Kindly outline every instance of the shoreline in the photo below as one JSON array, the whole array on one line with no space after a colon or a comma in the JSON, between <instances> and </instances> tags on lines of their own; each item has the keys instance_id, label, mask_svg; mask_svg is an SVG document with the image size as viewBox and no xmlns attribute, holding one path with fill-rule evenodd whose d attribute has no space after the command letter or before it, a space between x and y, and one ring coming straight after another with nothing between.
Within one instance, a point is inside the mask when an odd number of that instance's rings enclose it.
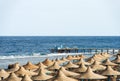
<instances>
[{"instance_id":1,"label":"shoreline","mask_svg":"<svg viewBox=\"0 0 120 81\"><path fill-rule=\"evenodd\" d=\"M19 72L19 71L23 71L24 70L20 70L20 69L24 69L25 72L26 69L26 71L33 72L36 74L34 75L30 75L32 76L28 78L31 79L33 81L35 81L33 77L36 76L42 76L38 74L37 73L36 71L38 68L36 64L40 63L44 63L42 64L46 66L45 67L49 67L45 69L48 69L46 70L53 71L54 74L46 74L51 76L52 75L51 79L58 74L59 74L59 70L61 69L57 69L57 70L58 71L56 75L56 70L52 69L53 68L58 68L59 65L59 68L64 66L64 68L68 66L66 65L70 63L70 62L72 63L69 67L73 66L77 68L78 68L80 67L76 67L79 65L75 63L79 63L80 59L84 59L80 61L82 62L86 62L85 63L90 65L84 66L87 67L87 68L92 70L94 71L93 67L92 69L92 64L93 66L95 61L93 63L91 60L91 62L87 59L95 57L94 60L98 61L101 62L104 67L105 67L103 62L109 59L110 61L115 59L117 57L114 57L114 59L112 54L104 53L92 54L88 54L92 56L89 56L82 53L65 53L63 54L49 54L44 57L39 57L35 56L35 57L24 58L20 59L22 58L10 59L4 59L3 60L4 63L5 61L6 60L7 63L8 61L8 64L6 64L6 68L0 68L3 69L7 72L10 72L8 73L9 75L10 76L6 78L2 78L6 80L7 79L11 79L9 77L13 75L10 74L13 73L12 71L11 73L11 69L13 72L14 67L13 66L17 64L19 67L20 68L14 71L14 75L15 76L17 76L18 78L22 78L23 80L24 73L22 73L22 77L20 72L20 75L18 77ZM62 75L65 75L64 77L75 79L75 81L77 81L78 80L77 75L78 77L79 72L78 71L76 72L72 71L72 69L66 69L67 71L74 72L75 74L74 76L76 75L76 77L75 77L70 77L65 74L64 74L64 70ZM62 62L62 58L64 58L64 60L67 59L67 60ZM53 64L47 65L45 64L47 63L47 64L51 63ZM81 74L80 77L85 76ZM93 74L95 74L97 76L95 73L97 72L93 72ZM97 73L102 76L99 72ZM54 64L56 63L61 63L59 64ZM48 80L46 79L47 80L45 81L49 81L50 78ZM50 81L54 81L55 80L50 80ZM87 69L86 70L85 72L87 72ZM34 67L34 69L31 68ZM107 77L105 78L104 76L105 80ZM9 70L8 68L9 65ZM17 73L18 71L18 75ZM70 75L72 76L74 75ZM62 81L61 79L60 81ZM97 56L99 57L96 57ZM15 62L12 62L13 61ZM91 63L88 63L89 62ZM30 69L27 69L28 68Z\"/></svg>"},{"instance_id":2,"label":"shoreline","mask_svg":"<svg viewBox=\"0 0 120 81\"><path fill-rule=\"evenodd\" d=\"M84 53L49 53L51 54L41 55L27 56L13 56L13 55L9 57L7 56L2 56L0 59L0 69L3 68L7 68L7 65L12 64L16 62L20 62L21 66L22 65L28 62L29 61L33 62L33 63L37 62L42 61L46 58L52 59L56 58L60 58L65 57L69 55L77 55L81 54L86 56L89 57L93 56L95 53L89 54L91 53L82 54ZM3 57L3 58L2 59L2 57Z\"/></svg>"}]
</instances>

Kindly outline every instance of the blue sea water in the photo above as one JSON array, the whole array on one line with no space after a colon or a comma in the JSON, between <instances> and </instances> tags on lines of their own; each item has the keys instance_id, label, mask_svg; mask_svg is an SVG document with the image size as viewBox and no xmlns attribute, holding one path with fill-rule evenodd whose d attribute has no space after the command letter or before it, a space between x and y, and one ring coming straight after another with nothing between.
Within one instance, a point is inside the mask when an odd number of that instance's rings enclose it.
<instances>
[{"instance_id":1,"label":"blue sea water","mask_svg":"<svg viewBox=\"0 0 120 81\"><path fill-rule=\"evenodd\" d=\"M27 57L30 59L25 60L27 59L23 59L25 63L26 60L26 62L31 59L32 60L37 60L37 61L42 59L46 57L39 58L41 59L37 58L39 59L34 59L31 57L29 57L30 55L31 56L36 53L39 54L45 54L50 53L50 50L49 49L56 47L54 46L58 46L62 45L66 47L70 47L87 48L115 48L119 49L120 47L120 36L19 36L21 37L13 36L8 37L6 36L1 36L0 39L0 67L6 67L6 64L12 63L18 61L20 61L19 56L23 56L21 58L23 57L24 58L24 56L29 56ZM14 58L13 60L14 56L16 56L15 60ZM10 59L11 58L13 59Z\"/></svg>"},{"instance_id":2,"label":"blue sea water","mask_svg":"<svg viewBox=\"0 0 120 81\"><path fill-rule=\"evenodd\" d=\"M39 36L29 37L25 36L27 37L0 37L0 56L2 56L3 54L3 56L23 54L41 53L48 53L50 52L49 49L54 48L55 45L59 46L62 45L69 47L72 47L77 46L79 48L120 48L120 37L118 36L74 36L76 37L72 36L66 36L62 37L58 36L59 37L55 36Z\"/></svg>"}]
</instances>

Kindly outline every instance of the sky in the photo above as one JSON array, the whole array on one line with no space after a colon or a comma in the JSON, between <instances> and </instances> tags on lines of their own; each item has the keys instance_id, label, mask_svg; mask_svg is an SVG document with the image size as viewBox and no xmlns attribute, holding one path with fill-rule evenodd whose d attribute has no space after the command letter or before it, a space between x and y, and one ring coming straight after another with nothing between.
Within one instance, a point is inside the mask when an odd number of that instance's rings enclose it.
<instances>
[{"instance_id":1,"label":"sky","mask_svg":"<svg viewBox=\"0 0 120 81\"><path fill-rule=\"evenodd\" d=\"M0 36L120 36L120 0L0 0Z\"/></svg>"}]
</instances>

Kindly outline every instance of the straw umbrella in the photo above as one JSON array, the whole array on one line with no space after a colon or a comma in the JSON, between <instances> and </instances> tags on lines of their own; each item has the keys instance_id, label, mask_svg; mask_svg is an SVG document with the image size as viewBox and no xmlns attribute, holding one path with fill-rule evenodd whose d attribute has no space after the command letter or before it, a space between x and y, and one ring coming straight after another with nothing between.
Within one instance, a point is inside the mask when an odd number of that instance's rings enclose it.
<instances>
[{"instance_id":1,"label":"straw umbrella","mask_svg":"<svg viewBox=\"0 0 120 81\"><path fill-rule=\"evenodd\" d=\"M95 60L100 61L100 62L105 60L106 58L107 57L103 57L103 56L99 54L96 54L91 57L92 58Z\"/></svg>"},{"instance_id":2,"label":"straw umbrella","mask_svg":"<svg viewBox=\"0 0 120 81\"><path fill-rule=\"evenodd\" d=\"M8 65L8 69L11 69L15 67L15 66L19 66L21 65L17 62L18 63L10 64Z\"/></svg>"},{"instance_id":3,"label":"straw umbrella","mask_svg":"<svg viewBox=\"0 0 120 81\"><path fill-rule=\"evenodd\" d=\"M1 80L2 80L8 77L9 75L10 74L3 69L1 69L0 72L0 76Z\"/></svg>"},{"instance_id":4,"label":"straw umbrella","mask_svg":"<svg viewBox=\"0 0 120 81\"><path fill-rule=\"evenodd\" d=\"M65 65L66 63L66 62L70 61L64 57L62 57L61 61L63 61L62 65Z\"/></svg>"},{"instance_id":5,"label":"straw umbrella","mask_svg":"<svg viewBox=\"0 0 120 81\"><path fill-rule=\"evenodd\" d=\"M81 58L80 57L72 56L73 58L73 60L77 60Z\"/></svg>"},{"instance_id":6,"label":"straw umbrella","mask_svg":"<svg viewBox=\"0 0 120 81\"><path fill-rule=\"evenodd\" d=\"M68 69L74 68L78 68L79 66L74 64L70 61L65 65L63 66Z\"/></svg>"},{"instance_id":7,"label":"straw umbrella","mask_svg":"<svg viewBox=\"0 0 120 81\"><path fill-rule=\"evenodd\" d=\"M120 56L118 54L117 56L112 62L120 64Z\"/></svg>"},{"instance_id":8,"label":"straw umbrella","mask_svg":"<svg viewBox=\"0 0 120 81\"><path fill-rule=\"evenodd\" d=\"M90 60L89 58L87 62L91 64L93 64L95 60L92 58L90 58Z\"/></svg>"},{"instance_id":9,"label":"straw umbrella","mask_svg":"<svg viewBox=\"0 0 120 81\"><path fill-rule=\"evenodd\" d=\"M75 58L70 55L69 54L66 58L66 59L71 60L73 60Z\"/></svg>"},{"instance_id":10,"label":"straw umbrella","mask_svg":"<svg viewBox=\"0 0 120 81\"><path fill-rule=\"evenodd\" d=\"M99 63L101 62L95 61L91 66L93 70L98 71L99 70L103 70L107 68Z\"/></svg>"},{"instance_id":11,"label":"straw umbrella","mask_svg":"<svg viewBox=\"0 0 120 81\"><path fill-rule=\"evenodd\" d=\"M64 57L63 56L61 60L65 62L70 61L68 60Z\"/></svg>"},{"instance_id":12,"label":"straw umbrella","mask_svg":"<svg viewBox=\"0 0 120 81\"><path fill-rule=\"evenodd\" d=\"M86 72L87 68L84 63L81 63L79 67L72 70L75 72L81 73Z\"/></svg>"},{"instance_id":13,"label":"straw umbrella","mask_svg":"<svg viewBox=\"0 0 120 81\"><path fill-rule=\"evenodd\" d=\"M43 72L47 74L49 74L53 73L53 72L46 69L42 66L39 66L39 68L33 72L40 73L38 72L42 69Z\"/></svg>"},{"instance_id":14,"label":"straw umbrella","mask_svg":"<svg viewBox=\"0 0 120 81\"><path fill-rule=\"evenodd\" d=\"M33 70L38 68L39 67L35 65L30 62L29 62L25 65L23 65L24 68L28 70Z\"/></svg>"},{"instance_id":15,"label":"straw umbrella","mask_svg":"<svg viewBox=\"0 0 120 81\"><path fill-rule=\"evenodd\" d=\"M55 71L59 69L60 67L58 63L57 62L53 62L55 63L51 66L47 68L51 70L55 70Z\"/></svg>"},{"instance_id":16,"label":"straw umbrella","mask_svg":"<svg viewBox=\"0 0 120 81\"><path fill-rule=\"evenodd\" d=\"M21 66L17 63L15 63L11 69L9 69L5 70L9 73L17 71L20 67Z\"/></svg>"},{"instance_id":17,"label":"straw umbrella","mask_svg":"<svg viewBox=\"0 0 120 81\"><path fill-rule=\"evenodd\" d=\"M54 63L55 61L55 59L50 60Z\"/></svg>"},{"instance_id":18,"label":"straw umbrella","mask_svg":"<svg viewBox=\"0 0 120 81\"><path fill-rule=\"evenodd\" d=\"M92 58L95 60L100 61L104 61L104 59L99 57L96 53Z\"/></svg>"},{"instance_id":19,"label":"straw umbrella","mask_svg":"<svg viewBox=\"0 0 120 81\"><path fill-rule=\"evenodd\" d=\"M45 74L42 69L41 69L38 74L38 75L33 76L32 79L36 81L37 79L37 81L40 80L46 80L52 78L52 76Z\"/></svg>"},{"instance_id":20,"label":"straw umbrella","mask_svg":"<svg viewBox=\"0 0 120 81\"><path fill-rule=\"evenodd\" d=\"M14 73L10 73L10 75L8 76L9 77L2 81L21 81L21 78L17 77Z\"/></svg>"},{"instance_id":21,"label":"straw umbrella","mask_svg":"<svg viewBox=\"0 0 120 81\"><path fill-rule=\"evenodd\" d=\"M120 64L119 66L120 63L120 56L118 54L117 56L112 62L119 64L118 65L118 66L116 66L113 68L120 71Z\"/></svg>"},{"instance_id":22,"label":"straw umbrella","mask_svg":"<svg viewBox=\"0 0 120 81\"><path fill-rule=\"evenodd\" d=\"M101 53L101 55L107 58L111 57L111 55L107 53Z\"/></svg>"},{"instance_id":23,"label":"straw umbrella","mask_svg":"<svg viewBox=\"0 0 120 81\"><path fill-rule=\"evenodd\" d=\"M118 72L112 69L111 66L107 66L106 71L105 69L102 73L102 75L104 75L108 76L108 81L112 81L110 79L110 76L113 76L111 75L115 76L120 75L120 72ZM115 79L115 81L116 81L116 80Z\"/></svg>"},{"instance_id":24,"label":"straw umbrella","mask_svg":"<svg viewBox=\"0 0 120 81\"><path fill-rule=\"evenodd\" d=\"M90 63L84 61L82 57L78 62L77 62L74 64L81 65L79 64L84 63L86 65L90 65Z\"/></svg>"},{"instance_id":25,"label":"straw umbrella","mask_svg":"<svg viewBox=\"0 0 120 81\"><path fill-rule=\"evenodd\" d=\"M79 59L82 58L78 55L74 56L77 58L75 59Z\"/></svg>"},{"instance_id":26,"label":"straw umbrella","mask_svg":"<svg viewBox=\"0 0 120 81\"><path fill-rule=\"evenodd\" d=\"M53 62L47 58L48 59L45 59L42 63L47 66L49 66L53 65L54 62Z\"/></svg>"},{"instance_id":27,"label":"straw umbrella","mask_svg":"<svg viewBox=\"0 0 120 81\"><path fill-rule=\"evenodd\" d=\"M88 58L82 54L80 55L79 56L79 57L85 59L83 58Z\"/></svg>"},{"instance_id":28,"label":"straw umbrella","mask_svg":"<svg viewBox=\"0 0 120 81\"><path fill-rule=\"evenodd\" d=\"M98 58L102 60L100 61L103 61L109 58L100 54L103 54L101 53L96 55L98 56L96 57L100 57Z\"/></svg>"},{"instance_id":29,"label":"straw umbrella","mask_svg":"<svg viewBox=\"0 0 120 81\"><path fill-rule=\"evenodd\" d=\"M118 65L112 62L108 59L107 59L105 63L102 64L105 65L114 66Z\"/></svg>"},{"instance_id":30,"label":"straw umbrella","mask_svg":"<svg viewBox=\"0 0 120 81\"><path fill-rule=\"evenodd\" d=\"M78 80L65 76L65 75L62 71L58 71L58 74L54 77L46 81L78 81Z\"/></svg>"},{"instance_id":31,"label":"straw umbrella","mask_svg":"<svg viewBox=\"0 0 120 81\"><path fill-rule=\"evenodd\" d=\"M65 61L63 61L58 58L56 58L55 61L56 62L59 64L63 63Z\"/></svg>"},{"instance_id":32,"label":"straw umbrella","mask_svg":"<svg viewBox=\"0 0 120 81\"><path fill-rule=\"evenodd\" d=\"M34 81L27 75L25 75L21 81Z\"/></svg>"},{"instance_id":33,"label":"straw umbrella","mask_svg":"<svg viewBox=\"0 0 120 81\"><path fill-rule=\"evenodd\" d=\"M30 75L28 76L36 75L36 73L31 71L26 70L22 67L21 66L19 70L14 73L18 76L19 76Z\"/></svg>"},{"instance_id":34,"label":"straw umbrella","mask_svg":"<svg viewBox=\"0 0 120 81\"><path fill-rule=\"evenodd\" d=\"M106 79L107 77L94 73L90 67L88 67L86 72L81 75L77 77L78 79L87 80L95 79L96 80L102 79Z\"/></svg>"},{"instance_id":35,"label":"straw umbrella","mask_svg":"<svg viewBox=\"0 0 120 81\"><path fill-rule=\"evenodd\" d=\"M66 76L70 77L74 77L80 75L80 74L66 70L64 67L61 67L59 70L63 72Z\"/></svg>"},{"instance_id":36,"label":"straw umbrella","mask_svg":"<svg viewBox=\"0 0 120 81\"><path fill-rule=\"evenodd\" d=\"M39 67L42 66L43 68L47 68L48 67L41 62L40 62L35 65Z\"/></svg>"},{"instance_id":37,"label":"straw umbrella","mask_svg":"<svg viewBox=\"0 0 120 81\"><path fill-rule=\"evenodd\" d=\"M98 56L98 57L104 60L108 58L109 57L105 57L107 56L102 55L102 53L96 55Z\"/></svg>"}]
</instances>

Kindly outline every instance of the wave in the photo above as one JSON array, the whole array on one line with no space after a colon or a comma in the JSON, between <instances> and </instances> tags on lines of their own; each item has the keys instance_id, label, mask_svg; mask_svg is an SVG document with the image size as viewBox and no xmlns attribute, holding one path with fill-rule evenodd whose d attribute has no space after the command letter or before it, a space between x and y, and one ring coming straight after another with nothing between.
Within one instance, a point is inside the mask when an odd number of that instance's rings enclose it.
<instances>
[{"instance_id":1,"label":"wave","mask_svg":"<svg viewBox=\"0 0 120 81\"><path fill-rule=\"evenodd\" d=\"M14 59L25 58L36 57L34 56L21 56L17 55L19 56L9 55L11 56L0 56L0 59Z\"/></svg>"},{"instance_id":2,"label":"wave","mask_svg":"<svg viewBox=\"0 0 120 81\"><path fill-rule=\"evenodd\" d=\"M51 54L47 54L47 56L58 56L61 55L59 56L64 55L79 55L84 53L49 53Z\"/></svg>"},{"instance_id":3,"label":"wave","mask_svg":"<svg viewBox=\"0 0 120 81\"><path fill-rule=\"evenodd\" d=\"M13 55L12 55L2 56L4 55L0 56L0 59L14 59L27 58L40 57L48 57L57 56L61 56L74 55L78 55L82 54L87 55L92 55L96 53L97 52L90 52L92 53L89 52L84 53L86 54L82 53L49 53L45 54L39 53L25 54ZM110 50L109 50L109 53L113 54L111 53L114 51ZM118 50L116 50L113 52L118 53ZM99 51L98 52L99 54Z\"/></svg>"},{"instance_id":4,"label":"wave","mask_svg":"<svg viewBox=\"0 0 120 81\"><path fill-rule=\"evenodd\" d=\"M40 53L34 53L30 55L26 54L13 55L9 55L3 56L4 55L0 56L0 59L14 59L25 58L38 57L42 56L41 55Z\"/></svg>"},{"instance_id":5,"label":"wave","mask_svg":"<svg viewBox=\"0 0 120 81\"><path fill-rule=\"evenodd\" d=\"M42 54L38 53L34 53L31 55L14 55L4 56L0 56L0 59L16 59L27 58L40 57L48 57L57 56L61 56L74 55L78 55L83 53L56 53Z\"/></svg>"}]
</instances>

